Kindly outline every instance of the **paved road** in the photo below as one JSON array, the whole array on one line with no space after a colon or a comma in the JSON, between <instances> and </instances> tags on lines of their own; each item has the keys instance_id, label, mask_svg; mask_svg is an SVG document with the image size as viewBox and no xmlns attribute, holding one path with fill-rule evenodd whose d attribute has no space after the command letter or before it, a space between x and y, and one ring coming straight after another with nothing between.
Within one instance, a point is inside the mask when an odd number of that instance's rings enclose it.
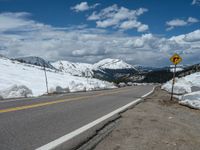
<instances>
[{"instance_id":1,"label":"paved road","mask_svg":"<svg viewBox=\"0 0 200 150\"><path fill-rule=\"evenodd\" d=\"M89 92L81 93L77 93L62 95L56 95L49 97L45 97L17 100L0 101L0 150L28 150L35 149L44 145L56 139L81 127L127 104L134 100L139 98L143 95L151 91L154 86L136 86L117 89L112 90Z\"/></svg>"}]
</instances>

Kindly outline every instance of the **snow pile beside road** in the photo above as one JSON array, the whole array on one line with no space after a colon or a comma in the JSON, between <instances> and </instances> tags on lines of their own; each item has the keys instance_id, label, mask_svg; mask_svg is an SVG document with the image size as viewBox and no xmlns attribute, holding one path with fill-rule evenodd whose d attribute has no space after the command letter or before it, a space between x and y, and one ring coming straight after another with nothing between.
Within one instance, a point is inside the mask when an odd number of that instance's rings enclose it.
<instances>
[{"instance_id":1,"label":"snow pile beside road","mask_svg":"<svg viewBox=\"0 0 200 150\"><path fill-rule=\"evenodd\" d=\"M14 85L4 90L0 91L0 94L2 98L11 98L24 97L28 97L32 96L32 91L28 88L27 87L22 85L23 86L21 86Z\"/></svg>"},{"instance_id":2,"label":"snow pile beside road","mask_svg":"<svg viewBox=\"0 0 200 150\"><path fill-rule=\"evenodd\" d=\"M186 105L193 108L200 109L200 73L198 72L199 73L195 73L182 78L176 78L174 88L174 93L182 95L183 96L178 96L179 100L180 100L179 103L185 105ZM170 81L166 83L162 86L162 89L167 90L165 91L171 92L172 85L172 81Z\"/></svg>"},{"instance_id":3,"label":"snow pile beside road","mask_svg":"<svg viewBox=\"0 0 200 150\"><path fill-rule=\"evenodd\" d=\"M200 91L196 91L198 92L194 92L187 94L186 94L181 97L180 96L180 100L179 103L185 105L186 105L192 108L199 109L200 109Z\"/></svg>"},{"instance_id":4,"label":"snow pile beside road","mask_svg":"<svg viewBox=\"0 0 200 150\"><path fill-rule=\"evenodd\" d=\"M45 82L44 71L42 67L32 65L28 64L25 64L5 58L1 57L0 60L0 97L7 98L35 96L39 96L45 94L46 94L46 87ZM47 70L47 74L49 90L51 92L58 92L58 93L63 91L66 92L87 91L99 89L103 89L116 88L112 83L107 82L92 78L86 79L88 78L72 76L68 73L59 72L54 70L48 69Z\"/></svg>"},{"instance_id":5,"label":"snow pile beside road","mask_svg":"<svg viewBox=\"0 0 200 150\"><path fill-rule=\"evenodd\" d=\"M174 91L175 94L183 94L190 93L191 91L192 83L188 81L184 78L179 78L181 79L176 78L175 80ZM172 80L168 81L170 82L165 83L162 87L162 89L167 90L165 91L171 92L172 86Z\"/></svg>"}]
</instances>

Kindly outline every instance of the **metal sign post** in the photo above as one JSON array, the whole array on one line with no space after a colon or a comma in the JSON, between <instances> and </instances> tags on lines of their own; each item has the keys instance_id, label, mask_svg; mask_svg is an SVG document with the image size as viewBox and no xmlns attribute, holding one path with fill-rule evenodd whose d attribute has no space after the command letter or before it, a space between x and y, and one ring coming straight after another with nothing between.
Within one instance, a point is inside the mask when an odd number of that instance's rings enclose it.
<instances>
[{"instance_id":1,"label":"metal sign post","mask_svg":"<svg viewBox=\"0 0 200 150\"><path fill-rule=\"evenodd\" d=\"M46 84L47 94L49 94L48 86L48 82L47 77L45 64L44 63L44 68L45 80Z\"/></svg>"},{"instance_id":2,"label":"metal sign post","mask_svg":"<svg viewBox=\"0 0 200 150\"><path fill-rule=\"evenodd\" d=\"M173 100L174 84L175 84L176 70L177 64L179 64L182 60L182 59L178 54L174 54L170 59L171 62L175 65L174 68L173 74L172 85L171 96L170 100Z\"/></svg>"},{"instance_id":3,"label":"metal sign post","mask_svg":"<svg viewBox=\"0 0 200 150\"><path fill-rule=\"evenodd\" d=\"M85 70L87 81L88 84L89 82L88 80L90 71L88 68Z\"/></svg>"},{"instance_id":4,"label":"metal sign post","mask_svg":"<svg viewBox=\"0 0 200 150\"><path fill-rule=\"evenodd\" d=\"M173 100L173 93L175 81L176 71L176 65L177 67L176 63L175 65L173 73L173 77L172 84L171 96L170 100Z\"/></svg>"}]
</instances>

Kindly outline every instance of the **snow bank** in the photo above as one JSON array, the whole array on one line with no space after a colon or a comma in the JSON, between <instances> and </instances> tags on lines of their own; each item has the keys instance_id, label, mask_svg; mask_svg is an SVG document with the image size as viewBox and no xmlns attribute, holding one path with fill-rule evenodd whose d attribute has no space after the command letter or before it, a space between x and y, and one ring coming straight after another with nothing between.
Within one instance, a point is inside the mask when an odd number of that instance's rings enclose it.
<instances>
[{"instance_id":1,"label":"snow bank","mask_svg":"<svg viewBox=\"0 0 200 150\"><path fill-rule=\"evenodd\" d=\"M179 103L183 105L186 105L192 108L199 109L200 109L200 91L196 91L198 92L194 92L187 94L186 94L181 97L180 96L180 100Z\"/></svg>"},{"instance_id":2,"label":"snow bank","mask_svg":"<svg viewBox=\"0 0 200 150\"><path fill-rule=\"evenodd\" d=\"M175 80L174 91L175 94L183 94L190 93L191 91L192 83L188 81L184 78L179 78L181 79L176 78ZM169 92L171 92L172 86L172 80L168 82L163 85L162 88L163 89Z\"/></svg>"},{"instance_id":3,"label":"snow bank","mask_svg":"<svg viewBox=\"0 0 200 150\"><path fill-rule=\"evenodd\" d=\"M174 92L176 94L182 94L191 93L192 91L192 87L199 87L200 89L200 73L198 72L199 73L195 73L182 78L177 78L175 79ZM163 85L162 88L163 89L169 92L171 92L172 82L172 80L168 82Z\"/></svg>"},{"instance_id":4,"label":"snow bank","mask_svg":"<svg viewBox=\"0 0 200 150\"><path fill-rule=\"evenodd\" d=\"M56 86L55 88L53 87L50 88L49 92L52 93L60 94L61 93L69 93L70 91L68 87L66 88L64 88L60 86Z\"/></svg>"},{"instance_id":5,"label":"snow bank","mask_svg":"<svg viewBox=\"0 0 200 150\"><path fill-rule=\"evenodd\" d=\"M20 86L14 85L4 90L0 91L0 94L2 98L12 98L23 97L27 97L32 96L32 91L30 89L23 85Z\"/></svg>"},{"instance_id":6,"label":"snow bank","mask_svg":"<svg viewBox=\"0 0 200 150\"><path fill-rule=\"evenodd\" d=\"M185 105L186 105L193 108L200 109L200 72L196 73L195 73L182 78L176 78L175 80L174 89L174 93L182 95L183 96L178 96L176 97L180 100L179 103ZM167 90L165 91L171 92L172 85L172 81L170 81L166 83L162 86L162 89Z\"/></svg>"},{"instance_id":7,"label":"snow bank","mask_svg":"<svg viewBox=\"0 0 200 150\"><path fill-rule=\"evenodd\" d=\"M10 59L4 58L0 58L0 96L4 98L22 97L31 96L39 96L45 94L46 94L46 87L44 73L42 67L38 67L30 65L23 64L16 61L11 61ZM114 84L96 79L90 78L79 77L73 76L68 73L59 72L54 70L48 69L47 72L48 83L49 91L53 93L54 92L64 92L87 91L94 90L98 89L115 88Z\"/></svg>"}]
</instances>

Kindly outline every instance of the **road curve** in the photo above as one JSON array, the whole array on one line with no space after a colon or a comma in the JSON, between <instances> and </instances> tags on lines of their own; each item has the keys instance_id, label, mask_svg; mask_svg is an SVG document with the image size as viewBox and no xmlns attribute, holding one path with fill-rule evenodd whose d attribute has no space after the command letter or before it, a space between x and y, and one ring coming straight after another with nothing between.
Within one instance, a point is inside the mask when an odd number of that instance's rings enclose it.
<instances>
[{"instance_id":1,"label":"road curve","mask_svg":"<svg viewBox=\"0 0 200 150\"><path fill-rule=\"evenodd\" d=\"M61 95L56 95L44 97L23 99L19 100L14 100L0 101L0 149L4 150L28 150L35 149L42 146L87 124L117 109L139 98L152 90L154 86L147 85L145 86L136 86L117 89L111 90L88 92L67 94Z\"/></svg>"}]
</instances>

